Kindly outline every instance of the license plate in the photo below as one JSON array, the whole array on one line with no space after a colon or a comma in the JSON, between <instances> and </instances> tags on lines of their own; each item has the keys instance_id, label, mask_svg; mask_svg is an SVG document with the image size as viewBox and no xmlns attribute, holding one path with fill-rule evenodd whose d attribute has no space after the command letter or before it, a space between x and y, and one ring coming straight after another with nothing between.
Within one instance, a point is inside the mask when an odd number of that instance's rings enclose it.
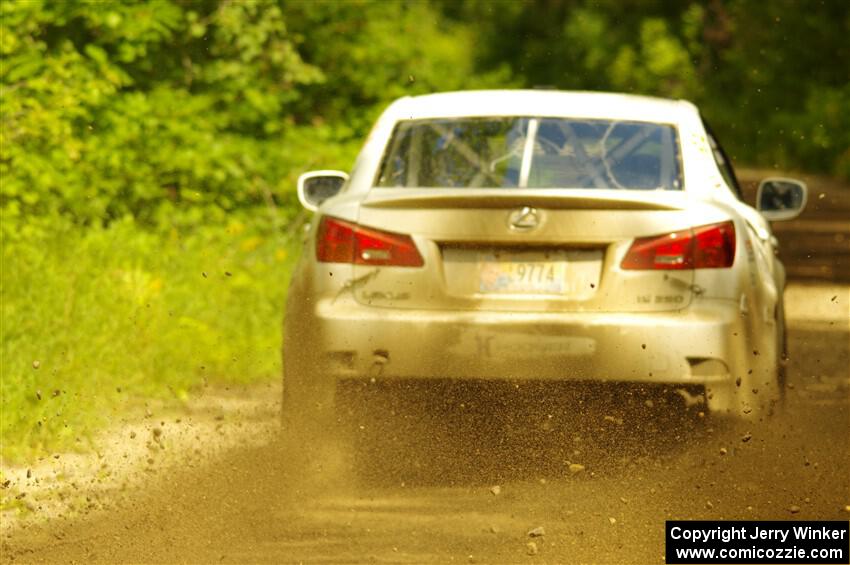
<instances>
[{"instance_id":1,"label":"license plate","mask_svg":"<svg viewBox=\"0 0 850 565\"><path fill-rule=\"evenodd\" d=\"M551 295L572 300L586 300L595 295L600 280L603 255L602 250L481 250L477 255L478 273L478 294L529 295Z\"/></svg>"},{"instance_id":2,"label":"license plate","mask_svg":"<svg viewBox=\"0 0 850 565\"><path fill-rule=\"evenodd\" d=\"M563 294L566 290L566 280L568 261L564 252L515 252L494 251L481 253L479 257L479 293L531 294Z\"/></svg>"}]
</instances>

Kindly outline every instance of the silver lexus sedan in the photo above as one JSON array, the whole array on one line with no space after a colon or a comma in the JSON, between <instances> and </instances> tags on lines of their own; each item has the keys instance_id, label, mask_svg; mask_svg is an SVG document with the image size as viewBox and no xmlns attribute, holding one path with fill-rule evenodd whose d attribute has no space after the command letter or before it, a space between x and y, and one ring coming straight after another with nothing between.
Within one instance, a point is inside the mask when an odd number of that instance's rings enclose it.
<instances>
[{"instance_id":1,"label":"silver lexus sedan","mask_svg":"<svg viewBox=\"0 0 850 565\"><path fill-rule=\"evenodd\" d=\"M730 161L691 102L610 93L505 90L456 92L401 98L378 119L350 173L324 170L303 174L298 183L299 200L314 215L289 289L284 332L284 417L293 428L330 425L336 417L336 391L341 382L375 383L434 379L524 382L593 381L657 384L682 389L708 413L738 418L764 418L782 396L785 334L782 297L785 277L769 222L793 218L806 206L806 187L798 181L774 177L761 182L755 209L744 203Z\"/></svg>"}]
</instances>

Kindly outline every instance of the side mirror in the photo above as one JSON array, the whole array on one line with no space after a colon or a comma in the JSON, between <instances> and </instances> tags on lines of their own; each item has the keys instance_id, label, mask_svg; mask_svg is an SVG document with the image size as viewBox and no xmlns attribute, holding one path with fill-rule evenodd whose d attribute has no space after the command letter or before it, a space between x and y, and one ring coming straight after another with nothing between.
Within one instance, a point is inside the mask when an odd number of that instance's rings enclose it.
<instances>
[{"instance_id":1,"label":"side mirror","mask_svg":"<svg viewBox=\"0 0 850 565\"><path fill-rule=\"evenodd\" d=\"M323 202L339 193L344 184L348 181L349 175L341 171L329 170L321 170L308 172L299 176L297 184L297 192L300 203L307 209L311 211L316 211Z\"/></svg>"},{"instance_id":2,"label":"side mirror","mask_svg":"<svg viewBox=\"0 0 850 565\"><path fill-rule=\"evenodd\" d=\"M788 220L797 217L805 208L807 200L807 187L805 183L793 179L783 178L769 178L764 180L759 184L756 202L757 208L766 219L770 221Z\"/></svg>"}]
</instances>

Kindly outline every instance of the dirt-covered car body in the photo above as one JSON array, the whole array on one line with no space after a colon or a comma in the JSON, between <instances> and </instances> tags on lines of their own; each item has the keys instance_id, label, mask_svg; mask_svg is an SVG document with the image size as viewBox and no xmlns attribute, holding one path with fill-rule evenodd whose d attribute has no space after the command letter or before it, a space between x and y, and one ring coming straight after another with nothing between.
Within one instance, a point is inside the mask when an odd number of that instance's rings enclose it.
<instances>
[{"instance_id":1,"label":"dirt-covered car body","mask_svg":"<svg viewBox=\"0 0 850 565\"><path fill-rule=\"evenodd\" d=\"M390 106L378 120L341 189L325 201L310 200L309 187L299 187L303 203L315 211L289 291L284 334L284 410L318 419L333 413L336 384L341 380L465 379L618 381L665 384L704 391L709 411L749 417L766 413L780 395L784 333L782 306L784 273L766 217L742 201L733 173L694 106L688 102L617 94L545 91L471 91L402 98Z\"/></svg>"}]
</instances>

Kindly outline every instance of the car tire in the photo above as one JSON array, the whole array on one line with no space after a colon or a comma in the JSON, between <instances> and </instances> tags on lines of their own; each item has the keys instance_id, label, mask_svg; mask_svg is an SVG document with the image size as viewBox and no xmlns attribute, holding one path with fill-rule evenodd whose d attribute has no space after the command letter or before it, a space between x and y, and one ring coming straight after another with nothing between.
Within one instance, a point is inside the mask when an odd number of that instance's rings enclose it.
<instances>
[{"instance_id":1,"label":"car tire","mask_svg":"<svg viewBox=\"0 0 850 565\"><path fill-rule=\"evenodd\" d=\"M328 380L324 374L308 364L309 355L298 351L284 352L283 367L284 367L281 415L281 433L288 460L301 467L305 472L334 476L344 473L350 465L350 456L336 410L336 383Z\"/></svg>"},{"instance_id":2,"label":"car tire","mask_svg":"<svg viewBox=\"0 0 850 565\"><path fill-rule=\"evenodd\" d=\"M747 421L764 421L777 414L782 404L784 384L783 350L784 326L778 322L773 326L775 334L764 339L751 350L742 348L740 354L746 361L738 364L738 371L733 370L732 378L722 383L705 388L708 411L714 418Z\"/></svg>"},{"instance_id":3,"label":"car tire","mask_svg":"<svg viewBox=\"0 0 850 565\"><path fill-rule=\"evenodd\" d=\"M777 410L784 410L787 397L788 384L787 379L788 353L787 330L784 307L784 301L780 300L777 306L777 326L778 330L777 341L777 350L779 353L777 369L778 403L777 402Z\"/></svg>"}]
</instances>

